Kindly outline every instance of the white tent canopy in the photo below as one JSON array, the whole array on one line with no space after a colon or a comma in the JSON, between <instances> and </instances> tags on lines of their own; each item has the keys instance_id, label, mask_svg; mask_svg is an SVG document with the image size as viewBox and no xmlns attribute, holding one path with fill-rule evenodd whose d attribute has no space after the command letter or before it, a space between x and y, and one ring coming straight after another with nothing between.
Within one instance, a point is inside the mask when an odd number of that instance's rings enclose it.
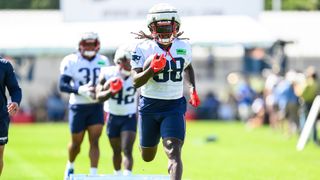
<instances>
[{"instance_id":1,"label":"white tent canopy","mask_svg":"<svg viewBox=\"0 0 320 180\"><path fill-rule=\"evenodd\" d=\"M0 36L0 52L23 53L55 54L68 52L77 48L77 44L82 33L88 31L94 31L99 34L101 41L103 50L112 51L120 45L129 41L135 40L131 32L137 32L141 30L148 32L145 20L90 22L63 22L62 12L56 11L0 11L0 21L2 25ZM182 23L181 30L186 33L181 37L188 37L193 45L222 45L237 44L265 46L269 46L275 41L275 37L265 30L258 22L251 18L246 16L196 16L182 18Z\"/></svg>"}]
</instances>

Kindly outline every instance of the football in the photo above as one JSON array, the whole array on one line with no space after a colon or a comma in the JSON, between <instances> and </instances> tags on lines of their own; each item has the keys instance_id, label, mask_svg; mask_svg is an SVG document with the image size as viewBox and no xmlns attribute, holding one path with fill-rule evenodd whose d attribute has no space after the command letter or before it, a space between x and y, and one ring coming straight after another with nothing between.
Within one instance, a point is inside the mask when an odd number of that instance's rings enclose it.
<instances>
[{"instance_id":1,"label":"football","mask_svg":"<svg viewBox=\"0 0 320 180\"><path fill-rule=\"evenodd\" d=\"M145 70L150 66L151 62L156 54L153 54L149 56L144 63L143 68L143 72ZM162 70L156 73L154 74L156 75L162 72Z\"/></svg>"}]
</instances>

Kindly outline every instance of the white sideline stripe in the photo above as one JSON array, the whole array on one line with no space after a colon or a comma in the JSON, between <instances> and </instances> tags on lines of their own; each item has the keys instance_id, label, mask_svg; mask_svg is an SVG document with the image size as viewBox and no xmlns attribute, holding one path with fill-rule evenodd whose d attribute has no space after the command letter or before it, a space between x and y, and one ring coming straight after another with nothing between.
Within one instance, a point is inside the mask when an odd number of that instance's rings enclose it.
<instances>
[{"instance_id":1,"label":"white sideline stripe","mask_svg":"<svg viewBox=\"0 0 320 180\"><path fill-rule=\"evenodd\" d=\"M316 121L320 108L320 97L318 94L314 100L311 107L310 111L307 117L307 119L303 128L302 132L300 136L296 147L298 151L299 151L303 150L309 137L311 133L313 128L312 128L314 124Z\"/></svg>"},{"instance_id":2,"label":"white sideline stripe","mask_svg":"<svg viewBox=\"0 0 320 180\"><path fill-rule=\"evenodd\" d=\"M50 179L50 177L46 175L46 174L42 172L32 164L32 162L26 160L20 155L11 149L5 152L5 155L6 157L12 159L14 163L15 161L14 167L19 174L26 174L28 175L27 178L40 179ZM9 167L8 163L4 166ZM13 169L13 166L12 167Z\"/></svg>"},{"instance_id":3,"label":"white sideline stripe","mask_svg":"<svg viewBox=\"0 0 320 180\"><path fill-rule=\"evenodd\" d=\"M110 175L93 175L79 174L75 174L70 176L70 180L168 180L171 178L167 175L132 175L128 176Z\"/></svg>"}]
</instances>

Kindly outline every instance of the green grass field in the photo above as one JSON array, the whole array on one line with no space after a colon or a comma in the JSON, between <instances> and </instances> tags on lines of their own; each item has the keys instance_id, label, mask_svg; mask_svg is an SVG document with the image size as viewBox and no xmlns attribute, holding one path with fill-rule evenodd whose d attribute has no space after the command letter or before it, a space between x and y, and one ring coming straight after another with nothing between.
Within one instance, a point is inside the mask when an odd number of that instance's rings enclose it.
<instances>
[{"instance_id":1,"label":"green grass field","mask_svg":"<svg viewBox=\"0 0 320 180\"><path fill-rule=\"evenodd\" d=\"M295 148L297 140L297 137L288 138L279 132L276 132L267 127L251 130L246 129L244 125L240 123L228 123L218 122L199 121L187 123L187 133L183 153L184 170L183 179L198 180L223 179L228 179L232 180L239 179L243 180L254 179L277 179L281 180L285 179L292 180L320 179L320 148L310 142L302 152L297 152ZM63 179L64 168L67 160L67 145L70 140L68 126L66 123L50 124L34 124L28 125L12 124L10 128L9 143L6 147L5 152L5 165L1 179L5 180L10 179L25 180L30 179L40 180L51 179ZM167 160L162 148L159 148L158 154L153 162L147 163L143 162L139 155L138 144L138 139L135 144L134 159L135 160L134 169L134 174L167 174ZM106 174L112 174L111 150L105 132L100 140L101 156L99 167L99 173ZM76 161L75 168L76 173L84 174L89 172L88 149L87 138L82 147L81 152ZM215 135L218 141L206 142L207 137Z\"/></svg>"}]
</instances>

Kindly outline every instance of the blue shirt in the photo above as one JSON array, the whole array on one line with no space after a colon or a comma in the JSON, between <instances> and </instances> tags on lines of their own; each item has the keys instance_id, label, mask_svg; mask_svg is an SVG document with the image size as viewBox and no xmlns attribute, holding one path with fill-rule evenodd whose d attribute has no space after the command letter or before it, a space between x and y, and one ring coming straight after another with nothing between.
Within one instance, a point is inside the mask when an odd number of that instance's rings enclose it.
<instances>
[{"instance_id":1,"label":"blue shirt","mask_svg":"<svg viewBox=\"0 0 320 180\"><path fill-rule=\"evenodd\" d=\"M288 103L297 104L298 104L298 98L295 94L293 87L291 83L285 80L284 80L277 85L275 89L275 95L277 103L280 109L284 110Z\"/></svg>"},{"instance_id":2,"label":"blue shirt","mask_svg":"<svg viewBox=\"0 0 320 180\"><path fill-rule=\"evenodd\" d=\"M8 89L10 97L11 97L11 101L20 104L22 97L22 93L16 78L13 67L12 66L8 61L0 57L0 115L7 114L7 105L6 88Z\"/></svg>"}]
</instances>

